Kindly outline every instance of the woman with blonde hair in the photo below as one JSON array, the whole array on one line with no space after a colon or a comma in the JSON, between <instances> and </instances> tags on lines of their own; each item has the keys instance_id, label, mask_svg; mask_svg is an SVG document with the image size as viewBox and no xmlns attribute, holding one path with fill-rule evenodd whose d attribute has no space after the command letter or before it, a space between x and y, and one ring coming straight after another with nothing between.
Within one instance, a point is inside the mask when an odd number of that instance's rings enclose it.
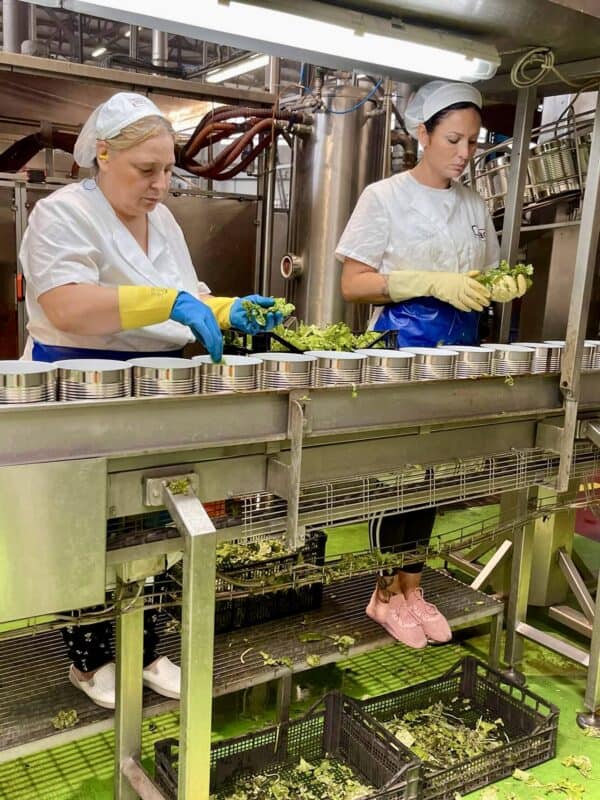
<instances>
[{"instance_id":1,"label":"woman with blonde hair","mask_svg":"<svg viewBox=\"0 0 600 800\"><path fill-rule=\"evenodd\" d=\"M223 349L222 329L232 327L252 335L280 323L281 314L267 311L263 327L248 317L242 301L250 299L268 309L274 301L256 294L245 298L213 297L206 285L198 279L183 233L170 211L162 202L168 191L175 158L173 129L158 107L143 95L124 92L115 94L93 112L80 133L73 153L79 166L95 169L95 177L64 186L35 205L19 253L27 286L26 297L29 337L23 357L46 362L77 358L107 358L124 360L147 355L178 356L186 344L199 339L215 362L221 360ZM110 622L92 626L71 626L63 632L71 659L70 680L97 704L112 709L115 704L115 672L112 655ZM144 642L144 683L164 696L179 698L180 670L167 658L156 655L155 617L146 615Z\"/></svg>"}]
</instances>

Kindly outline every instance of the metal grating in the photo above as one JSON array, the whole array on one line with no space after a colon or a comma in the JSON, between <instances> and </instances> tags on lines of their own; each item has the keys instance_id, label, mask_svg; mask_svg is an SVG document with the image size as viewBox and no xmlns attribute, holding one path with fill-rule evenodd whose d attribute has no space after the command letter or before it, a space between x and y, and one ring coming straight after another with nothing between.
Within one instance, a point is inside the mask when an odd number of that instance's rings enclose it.
<instances>
[{"instance_id":1,"label":"metal grating","mask_svg":"<svg viewBox=\"0 0 600 800\"><path fill-rule=\"evenodd\" d=\"M309 669L305 659L307 654L319 654L323 664L343 659L331 636L348 635L356 637L356 645L350 649L350 655L369 651L393 642L383 629L368 618L364 610L374 587L374 576L361 576L325 588L322 608L316 611L217 636L215 640L214 669L214 695L221 695L261 683L286 673L287 668L264 666L260 651L266 651L274 657L292 657L294 673ZM0 642L0 750L7 750L55 735L50 720L61 710L76 708L81 723L76 730L82 737L87 735L86 726L110 719L111 712L95 706L67 681L68 663L60 632L49 631L42 634ZM441 572L425 568L423 586L428 597L435 601L454 627L472 623L503 613L503 604ZM166 632L164 619L159 626L161 633L160 652L178 662L179 640L178 634ZM146 690L144 694L146 713L157 713L173 706L173 702ZM316 630L326 638L318 642L302 643L298 640L299 632ZM406 649L399 644L399 656Z\"/></svg>"}]
</instances>

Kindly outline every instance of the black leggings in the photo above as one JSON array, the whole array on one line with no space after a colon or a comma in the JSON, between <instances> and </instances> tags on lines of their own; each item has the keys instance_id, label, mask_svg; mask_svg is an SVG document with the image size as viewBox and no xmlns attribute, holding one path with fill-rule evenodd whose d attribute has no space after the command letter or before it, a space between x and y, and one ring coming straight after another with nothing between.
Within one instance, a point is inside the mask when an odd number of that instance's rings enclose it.
<instances>
[{"instance_id":1,"label":"black leggings","mask_svg":"<svg viewBox=\"0 0 600 800\"><path fill-rule=\"evenodd\" d=\"M61 631L69 656L75 667L83 672L93 671L113 660L113 623L108 621L87 625L78 625L68 626ZM158 611L154 609L144 612L143 659L144 668L157 659L156 647L159 638L156 632L156 624L158 616Z\"/></svg>"},{"instance_id":2,"label":"black leggings","mask_svg":"<svg viewBox=\"0 0 600 800\"><path fill-rule=\"evenodd\" d=\"M405 552L413 549L418 545L428 545L435 522L436 512L434 507L401 513L382 514L369 520L369 533L370 545L372 549L378 549L382 552ZM414 563L403 566L401 571L411 573L419 573L423 571L424 563Z\"/></svg>"}]
</instances>

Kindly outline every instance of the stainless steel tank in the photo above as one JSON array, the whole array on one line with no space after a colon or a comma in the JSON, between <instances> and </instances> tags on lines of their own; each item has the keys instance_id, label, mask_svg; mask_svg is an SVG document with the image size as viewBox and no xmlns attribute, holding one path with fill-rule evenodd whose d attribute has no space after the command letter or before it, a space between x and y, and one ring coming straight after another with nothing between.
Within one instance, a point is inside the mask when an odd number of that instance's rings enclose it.
<instances>
[{"instance_id":1,"label":"stainless steel tank","mask_svg":"<svg viewBox=\"0 0 600 800\"><path fill-rule=\"evenodd\" d=\"M341 265L336 259L334 253L337 242L363 189L382 176L385 114L379 112L374 97L355 110L350 110L369 93L365 86L337 85L321 89L324 108L314 112L313 132L295 144L295 172L292 189L289 248L290 252L282 261L282 273L292 275L289 296L296 306L298 318L308 323L321 325L345 320L351 327L362 327L364 321L357 325L357 308L344 302L340 290Z\"/></svg>"}]
</instances>

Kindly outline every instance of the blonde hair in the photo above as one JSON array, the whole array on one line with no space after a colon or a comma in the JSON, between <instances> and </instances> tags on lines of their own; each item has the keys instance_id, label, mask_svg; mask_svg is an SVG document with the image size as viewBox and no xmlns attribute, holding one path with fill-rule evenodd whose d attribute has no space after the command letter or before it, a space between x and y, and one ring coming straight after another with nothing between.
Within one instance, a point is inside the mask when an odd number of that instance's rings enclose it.
<instances>
[{"instance_id":1,"label":"blonde hair","mask_svg":"<svg viewBox=\"0 0 600 800\"><path fill-rule=\"evenodd\" d=\"M116 135L109 139L105 140L107 145L110 149L121 150L126 150L140 144L150 138L163 133L167 133L175 139L175 132L170 123L165 117L155 115L144 117L143 118L125 127Z\"/></svg>"}]
</instances>

